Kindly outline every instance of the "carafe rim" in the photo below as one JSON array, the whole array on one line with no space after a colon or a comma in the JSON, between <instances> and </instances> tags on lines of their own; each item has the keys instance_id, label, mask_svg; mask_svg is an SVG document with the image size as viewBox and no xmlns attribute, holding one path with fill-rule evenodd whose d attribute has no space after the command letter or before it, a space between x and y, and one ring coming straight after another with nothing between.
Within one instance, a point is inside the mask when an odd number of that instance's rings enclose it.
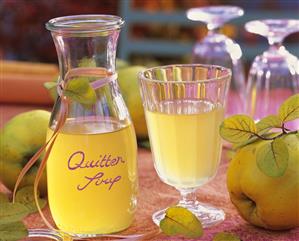
<instances>
[{"instance_id":1,"label":"carafe rim","mask_svg":"<svg viewBox=\"0 0 299 241\"><path fill-rule=\"evenodd\" d=\"M51 19L45 24L47 29L52 32L79 33L92 33L110 31L116 30L120 29L123 24L124 24L124 20L120 17L115 15L95 14L84 14L80 15L76 15L64 16Z\"/></svg>"}]
</instances>

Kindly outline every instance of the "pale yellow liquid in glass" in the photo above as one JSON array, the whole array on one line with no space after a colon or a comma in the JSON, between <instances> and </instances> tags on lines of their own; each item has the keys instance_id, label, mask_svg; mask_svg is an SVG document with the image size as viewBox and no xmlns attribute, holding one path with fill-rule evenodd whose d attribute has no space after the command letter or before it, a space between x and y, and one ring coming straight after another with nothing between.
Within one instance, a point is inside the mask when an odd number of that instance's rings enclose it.
<instances>
[{"instance_id":1,"label":"pale yellow liquid in glass","mask_svg":"<svg viewBox=\"0 0 299 241\"><path fill-rule=\"evenodd\" d=\"M164 182L177 188L194 188L199 186L206 182L215 175L219 163L221 151L221 141L219 133L219 127L223 119L224 111L222 107L213 105L212 103L200 101L182 102L166 102L161 104L161 112L156 112L146 111L146 118L151 142L151 146L155 161L155 167L160 177Z\"/></svg>"},{"instance_id":2,"label":"pale yellow liquid in glass","mask_svg":"<svg viewBox=\"0 0 299 241\"><path fill-rule=\"evenodd\" d=\"M138 185L136 160L137 150L135 133L131 124L127 125L121 125L116 122L77 122L67 121L63 129L57 138L47 162L48 193L50 209L55 222L59 229L66 232L76 234L96 234L116 232L125 229L132 223L134 214L136 207L136 197ZM49 129L48 138L52 135L53 131Z\"/></svg>"}]
</instances>

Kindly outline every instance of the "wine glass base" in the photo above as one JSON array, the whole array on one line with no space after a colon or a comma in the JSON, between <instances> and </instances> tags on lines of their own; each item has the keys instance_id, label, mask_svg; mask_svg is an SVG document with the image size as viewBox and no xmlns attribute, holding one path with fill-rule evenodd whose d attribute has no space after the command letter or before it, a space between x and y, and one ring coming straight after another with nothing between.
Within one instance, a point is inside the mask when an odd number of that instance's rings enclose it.
<instances>
[{"instance_id":1,"label":"wine glass base","mask_svg":"<svg viewBox=\"0 0 299 241\"><path fill-rule=\"evenodd\" d=\"M47 238L51 240L60 241L71 241L73 240L71 236L61 232L55 231L57 230L43 229L29 229L28 236L30 238Z\"/></svg>"},{"instance_id":2,"label":"wine glass base","mask_svg":"<svg viewBox=\"0 0 299 241\"><path fill-rule=\"evenodd\" d=\"M188 209L190 211L199 219L203 227L204 228L208 228L210 227L218 224L225 220L225 213L220 209L203 203L197 202L195 203L197 204L189 205L188 204L184 205L178 204L178 206L181 206ZM159 226L160 222L165 216L166 209L164 209L154 213L152 216L152 219L155 224Z\"/></svg>"}]
</instances>

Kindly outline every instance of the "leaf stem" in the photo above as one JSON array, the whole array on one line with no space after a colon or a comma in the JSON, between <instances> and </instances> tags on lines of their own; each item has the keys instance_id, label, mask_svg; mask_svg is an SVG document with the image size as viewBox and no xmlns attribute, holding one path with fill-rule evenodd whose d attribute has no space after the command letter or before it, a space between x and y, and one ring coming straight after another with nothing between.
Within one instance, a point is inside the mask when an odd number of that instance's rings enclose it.
<instances>
[{"instance_id":1,"label":"leaf stem","mask_svg":"<svg viewBox=\"0 0 299 241\"><path fill-rule=\"evenodd\" d=\"M285 127L285 123L283 123L282 126L282 130L285 135L287 132Z\"/></svg>"},{"instance_id":2,"label":"leaf stem","mask_svg":"<svg viewBox=\"0 0 299 241\"><path fill-rule=\"evenodd\" d=\"M256 136L261 139L266 140L275 140L276 138L280 138L281 136L290 134L294 134L298 133L297 129L296 131L287 132L283 132L276 136L271 138L264 137L257 134L253 134Z\"/></svg>"},{"instance_id":3,"label":"leaf stem","mask_svg":"<svg viewBox=\"0 0 299 241\"><path fill-rule=\"evenodd\" d=\"M265 137L260 135L256 133L253 133L253 135L263 140L274 140L275 138L274 137L270 138Z\"/></svg>"},{"instance_id":4,"label":"leaf stem","mask_svg":"<svg viewBox=\"0 0 299 241\"><path fill-rule=\"evenodd\" d=\"M290 129L286 129L284 126L284 123L281 128L282 129L282 133L281 133L278 135L274 137L270 137L270 138L262 136L256 133L253 133L253 135L263 140L275 140L275 139L280 137L284 135L290 134L294 134L298 133L298 130L294 131L292 131L288 132L286 131Z\"/></svg>"}]
</instances>

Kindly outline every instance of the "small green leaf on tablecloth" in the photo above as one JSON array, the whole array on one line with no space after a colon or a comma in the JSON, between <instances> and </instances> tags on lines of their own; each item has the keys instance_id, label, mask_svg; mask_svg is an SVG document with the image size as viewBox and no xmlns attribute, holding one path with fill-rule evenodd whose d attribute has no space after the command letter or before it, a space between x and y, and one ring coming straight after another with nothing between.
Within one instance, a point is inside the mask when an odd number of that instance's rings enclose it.
<instances>
[{"instance_id":1,"label":"small green leaf on tablecloth","mask_svg":"<svg viewBox=\"0 0 299 241\"><path fill-rule=\"evenodd\" d=\"M28 236L28 232L27 229L24 224L20 221L16 222L8 223L4 224L0 224L0 241L16 241L24 238Z\"/></svg>"},{"instance_id":2,"label":"small green leaf on tablecloth","mask_svg":"<svg viewBox=\"0 0 299 241\"><path fill-rule=\"evenodd\" d=\"M213 237L213 241L241 241L241 239L236 235L231 233L225 232L221 232L217 234Z\"/></svg>"},{"instance_id":3,"label":"small green leaf on tablecloth","mask_svg":"<svg viewBox=\"0 0 299 241\"><path fill-rule=\"evenodd\" d=\"M27 207L22 204L18 203L14 203L4 202L5 203L0 203L0 224L5 224L7 223L19 221L25 217L29 213Z\"/></svg>"},{"instance_id":4,"label":"small green leaf on tablecloth","mask_svg":"<svg viewBox=\"0 0 299 241\"><path fill-rule=\"evenodd\" d=\"M5 193L1 193L0 191L0 203L9 202L9 198L8 197Z\"/></svg>"},{"instance_id":5,"label":"small green leaf on tablecloth","mask_svg":"<svg viewBox=\"0 0 299 241\"><path fill-rule=\"evenodd\" d=\"M33 186L27 186L25 187L24 187L17 192L15 201L24 205L27 209L29 213L33 213L38 211L37 208L34 197L34 190ZM47 203L46 200L40 198L38 199L40 207L43 208L46 204Z\"/></svg>"},{"instance_id":6,"label":"small green leaf on tablecloth","mask_svg":"<svg viewBox=\"0 0 299 241\"><path fill-rule=\"evenodd\" d=\"M167 235L181 235L188 238L196 238L201 237L203 233L203 229L201 224L200 222L194 214L187 209L182 207L176 206L167 209L166 212L165 218L161 220L160 225L161 231Z\"/></svg>"}]
</instances>

